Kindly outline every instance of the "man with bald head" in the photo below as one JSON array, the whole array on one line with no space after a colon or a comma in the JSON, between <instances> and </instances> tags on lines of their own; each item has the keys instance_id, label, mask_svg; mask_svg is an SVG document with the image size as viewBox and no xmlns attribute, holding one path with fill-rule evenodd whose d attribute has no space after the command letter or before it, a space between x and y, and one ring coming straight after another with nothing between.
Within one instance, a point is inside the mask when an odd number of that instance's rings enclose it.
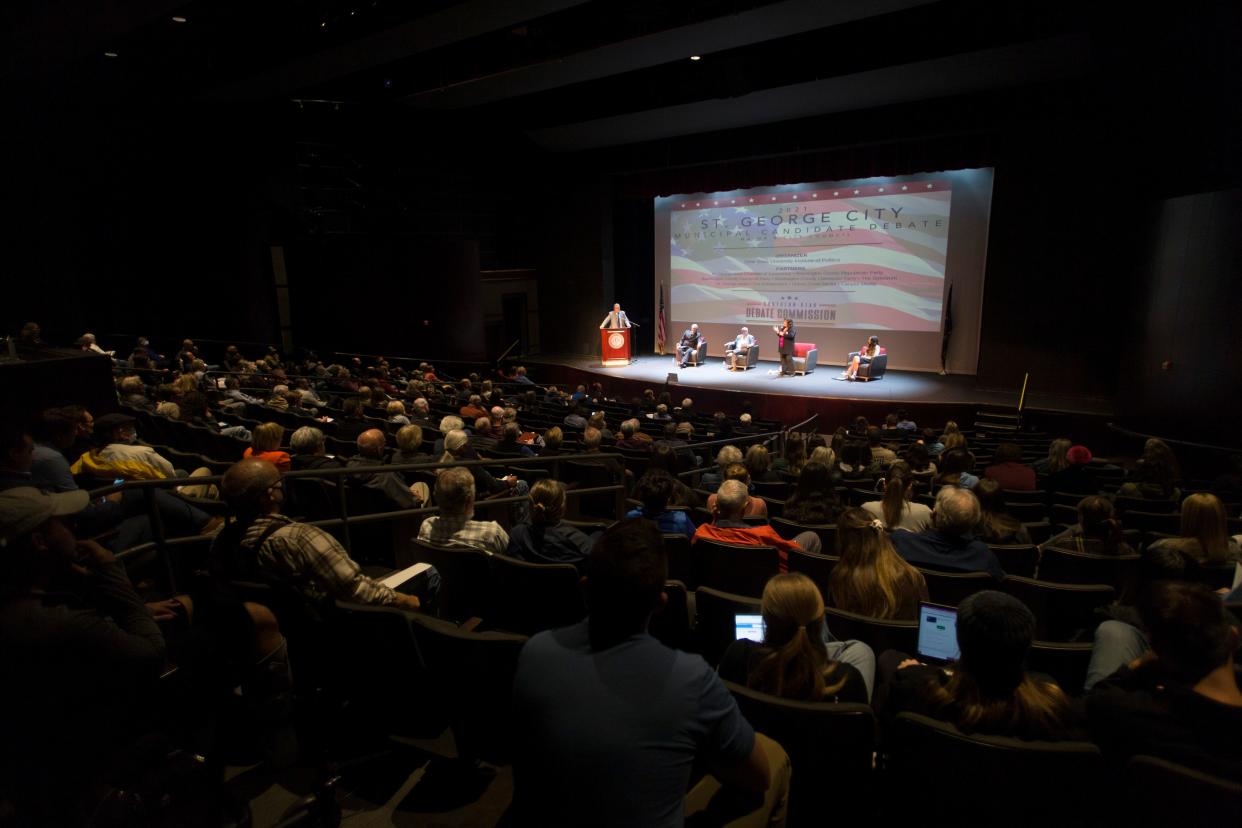
<instances>
[{"instance_id":1,"label":"man with bald head","mask_svg":"<svg viewBox=\"0 0 1242 828\"><path fill-rule=\"evenodd\" d=\"M619 303L614 303L612 310L604 319L599 326L602 329L606 328L611 329L630 328L631 324Z\"/></svg>"},{"instance_id":2,"label":"man with bald head","mask_svg":"<svg viewBox=\"0 0 1242 828\"><path fill-rule=\"evenodd\" d=\"M802 532L793 541L784 539L769 525L751 525L742 520L749 498L746 484L734 479L724 480L718 489L713 510L714 519L712 523L699 526L691 543L703 538L734 544L775 547L779 554L779 570L783 573L788 572L788 554L792 549L820 553L822 545L815 532Z\"/></svg>"},{"instance_id":3,"label":"man with bald head","mask_svg":"<svg viewBox=\"0 0 1242 828\"><path fill-rule=\"evenodd\" d=\"M938 491L932 515L933 528L919 533L896 531L889 535L899 556L915 566L929 566L933 569L970 572L985 571L998 581L1003 581L1005 574L994 552L983 542L975 538L973 534L981 519L981 507L975 495L968 489L955 486L944 486Z\"/></svg>"},{"instance_id":4,"label":"man with bald head","mask_svg":"<svg viewBox=\"0 0 1242 828\"><path fill-rule=\"evenodd\" d=\"M270 576L287 581L313 601L340 600L364 604L393 606L416 611L421 604L417 596L402 594L367 576L336 539L317 527L296 522L280 513L285 498L280 473L269 461L248 458L235 464L225 473L221 486L223 496L237 515L237 524L220 533L212 549L213 571L224 578L244 574L247 567L256 565Z\"/></svg>"},{"instance_id":5,"label":"man with bald head","mask_svg":"<svg viewBox=\"0 0 1242 828\"><path fill-rule=\"evenodd\" d=\"M428 501L429 489L426 483L418 482L407 485L400 474L390 471L379 471L373 474L351 478L348 484L364 487L374 493L377 511L411 509L419 508ZM371 429L362 433L357 439L358 453L347 462L347 467L377 466L382 468L385 464L386 440L385 433L378 429Z\"/></svg>"}]
</instances>

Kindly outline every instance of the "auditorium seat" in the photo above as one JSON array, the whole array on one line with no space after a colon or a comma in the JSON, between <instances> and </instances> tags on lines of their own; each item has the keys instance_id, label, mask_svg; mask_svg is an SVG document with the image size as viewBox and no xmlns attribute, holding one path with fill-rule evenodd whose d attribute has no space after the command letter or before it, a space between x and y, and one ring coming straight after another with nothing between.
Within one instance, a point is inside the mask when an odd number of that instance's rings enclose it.
<instances>
[{"instance_id":1,"label":"auditorium seat","mask_svg":"<svg viewBox=\"0 0 1242 828\"><path fill-rule=\"evenodd\" d=\"M759 614L761 602L758 596L744 596L705 586L701 586L695 590L695 616L694 637L698 651L711 666L716 666L725 650L736 638L735 614Z\"/></svg>"},{"instance_id":2,"label":"auditorium seat","mask_svg":"<svg viewBox=\"0 0 1242 828\"><path fill-rule=\"evenodd\" d=\"M1035 577L1040 558L1039 548L1033 544L1019 544L993 545L989 544L989 548L996 556L1003 570L1008 574L1018 575L1028 577Z\"/></svg>"},{"instance_id":3,"label":"auditorium seat","mask_svg":"<svg viewBox=\"0 0 1242 828\"><path fill-rule=\"evenodd\" d=\"M966 735L950 724L911 712L897 714L891 736L888 766L902 803L917 803L919 818L934 823L968 825L1000 824L1013 825L1095 825L1108 798L1098 795L1104 770L1100 749L1087 742L1038 742L998 736ZM899 808L893 815L904 814L904 806Z\"/></svg>"},{"instance_id":4,"label":"auditorium seat","mask_svg":"<svg viewBox=\"0 0 1242 828\"><path fill-rule=\"evenodd\" d=\"M948 572L915 567L922 573L927 584L930 602L955 607L968 596L980 591L997 588L995 579L988 572Z\"/></svg>"},{"instance_id":5,"label":"auditorium seat","mask_svg":"<svg viewBox=\"0 0 1242 828\"><path fill-rule=\"evenodd\" d=\"M918 621L908 621L874 618L828 606L825 611L825 619L834 640L859 640L869 645L877 655L889 649L911 654L917 651Z\"/></svg>"},{"instance_id":6,"label":"auditorium seat","mask_svg":"<svg viewBox=\"0 0 1242 828\"><path fill-rule=\"evenodd\" d=\"M1159 758L1148 756L1135 756L1129 761L1124 774L1124 788L1121 800L1126 815L1125 824L1175 825L1181 828L1212 828L1232 824L1242 824L1242 782L1214 776Z\"/></svg>"},{"instance_id":7,"label":"auditorium seat","mask_svg":"<svg viewBox=\"0 0 1242 828\"><path fill-rule=\"evenodd\" d=\"M586 614L578 570L570 564L536 564L501 555L489 556L492 587L487 605L481 616L488 628L529 635L545 630L571 625L581 620Z\"/></svg>"},{"instance_id":8,"label":"auditorium seat","mask_svg":"<svg viewBox=\"0 0 1242 828\"><path fill-rule=\"evenodd\" d=\"M803 532L809 531L813 532L821 539L821 554L828 554L835 551L837 528L835 524L804 525L776 516L772 516L770 511L769 524L783 539L792 540Z\"/></svg>"},{"instance_id":9,"label":"auditorium seat","mask_svg":"<svg viewBox=\"0 0 1242 828\"><path fill-rule=\"evenodd\" d=\"M1079 584L1109 584L1120 591L1137 574L1141 558L1139 554L1121 555L1107 555L1088 553L1048 545L1043 549L1038 572L1039 579L1047 582Z\"/></svg>"},{"instance_id":10,"label":"auditorium seat","mask_svg":"<svg viewBox=\"0 0 1242 828\"><path fill-rule=\"evenodd\" d=\"M1040 640L1060 642L1089 640L1100 620L1096 613L1097 608L1110 604L1116 598L1116 590L1108 585L1057 584L1008 574L1000 588L1022 601L1031 609L1036 618L1035 637Z\"/></svg>"},{"instance_id":11,"label":"auditorium seat","mask_svg":"<svg viewBox=\"0 0 1242 828\"><path fill-rule=\"evenodd\" d=\"M754 729L774 740L786 751L795 770L790 779L787 825L794 826L823 825L826 805L824 795L825 785L836 791L849 791L849 796L833 797L831 808L833 822L840 821L848 815L861 817L874 811L869 800L874 782L872 767L876 730L874 714L868 704L795 701L771 695L731 682L725 682L744 716Z\"/></svg>"},{"instance_id":12,"label":"auditorium seat","mask_svg":"<svg viewBox=\"0 0 1242 828\"><path fill-rule=\"evenodd\" d=\"M789 553L788 562L789 571L802 573L814 581L826 602L829 594L829 579L834 566L839 562L839 558L821 554L817 554L792 548Z\"/></svg>"},{"instance_id":13,"label":"auditorium seat","mask_svg":"<svg viewBox=\"0 0 1242 828\"><path fill-rule=\"evenodd\" d=\"M689 598L687 586L679 580L671 579L665 583L664 590L667 600L662 609L651 618L648 629L649 634L670 648L682 650L689 650L691 643L690 636L691 632Z\"/></svg>"},{"instance_id":14,"label":"auditorium seat","mask_svg":"<svg viewBox=\"0 0 1242 828\"><path fill-rule=\"evenodd\" d=\"M437 612L440 617L459 622L475 617L481 617L488 607L491 587L490 569L487 554L477 549L439 546L415 539L414 544L414 560L428 563L436 568L441 578Z\"/></svg>"},{"instance_id":15,"label":"auditorium seat","mask_svg":"<svg viewBox=\"0 0 1242 828\"><path fill-rule=\"evenodd\" d=\"M444 711L449 721L458 756L469 761L484 761L494 764L507 764L512 758L512 719L510 712L513 683L520 651L527 640L526 636L495 632L477 632L465 630L450 622L415 613L408 616L423 659L429 671L431 688L439 708Z\"/></svg>"},{"instance_id":16,"label":"auditorium seat","mask_svg":"<svg viewBox=\"0 0 1242 828\"><path fill-rule=\"evenodd\" d=\"M692 557L695 579L698 584L737 594L757 597L761 596L767 581L779 572L779 555L776 547L732 544L699 537L692 545Z\"/></svg>"}]
</instances>

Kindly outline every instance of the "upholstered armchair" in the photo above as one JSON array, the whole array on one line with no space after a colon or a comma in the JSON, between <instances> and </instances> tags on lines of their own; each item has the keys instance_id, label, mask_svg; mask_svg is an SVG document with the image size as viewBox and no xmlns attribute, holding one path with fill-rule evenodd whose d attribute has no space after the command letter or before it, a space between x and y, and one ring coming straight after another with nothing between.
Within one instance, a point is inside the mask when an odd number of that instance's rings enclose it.
<instances>
[{"instance_id":1,"label":"upholstered armchair","mask_svg":"<svg viewBox=\"0 0 1242 828\"><path fill-rule=\"evenodd\" d=\"M738 367L743 370L746 370L757 366L759 358L759 344L757 342L749 348L745 355L738 360ZM729 355L726 353L723 363L723 367L727 370L731 367Z\"/></svg>"},{"instance_id":2,"label":"upholstered armchair","mask_svg":"<svg viewBox=\"0 0 1242 828\"><path fill-rule=\"evenodd\" d=\"M857 380L864 381L868 381L881 379L886 371L887 363L887 353L885 348L881 347L875 357L873 357L870 363L860 365L856 377Z\"/></svg>"},{"instance_id":3,"label":"upholstered armchair","mask_svg":"<svg viewBox=\"0 0 1242 828\"><path fill-rule=\"evenodd\" d=\"M817 345L813 343L795 342L794 347L793 365L795 374L807 374L813 371L817 364L818 350Z\"/></svg>"}]
</instances>

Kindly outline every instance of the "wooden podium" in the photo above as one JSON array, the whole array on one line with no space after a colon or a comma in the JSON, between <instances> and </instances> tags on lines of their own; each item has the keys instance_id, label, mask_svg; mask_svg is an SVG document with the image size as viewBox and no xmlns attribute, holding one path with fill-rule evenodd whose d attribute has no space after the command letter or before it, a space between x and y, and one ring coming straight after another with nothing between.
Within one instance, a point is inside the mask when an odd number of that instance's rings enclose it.
<instances>
[{"instance_id":1,"label":"wooden podium","mask_svg":"<svg viewBox=\"0 0 1242 828\"><path fill-rule=\"evenodd\" d=\"M601 342L602 366L607 367L625 366L630 364L631 344L631 330L624 328L600 330Z\"/></svg>"}]
</instances>

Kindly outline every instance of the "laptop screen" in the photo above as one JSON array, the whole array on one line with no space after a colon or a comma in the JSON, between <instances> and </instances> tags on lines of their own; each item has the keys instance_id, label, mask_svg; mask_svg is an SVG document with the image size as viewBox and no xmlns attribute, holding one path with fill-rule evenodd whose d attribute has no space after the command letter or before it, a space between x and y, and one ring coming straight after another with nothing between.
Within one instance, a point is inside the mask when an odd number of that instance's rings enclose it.
<instances>
[{"instance_id":1,"label":"laptop screen","mask_svg":"<svg viewBox=\"0 0 1242 828\"><path fill-rule=\"evenodd\" d=\"M735 614L735 636L737 640L747 639L761 643L764 639L765 627L762 615L758 614Z\"/></svg>"},{"instance_id":2,"label":"laptop screen","mask_svg":"<svg viewBox=\"0 0 1242 828\"><path fill-rule=\"evenodd\" d=\"M957 609L949 607L926 603L921 603L920 612L917 649L920 657L939 662L956 661L960 655L956 634Z\"/></svg>"}]
</instances>

